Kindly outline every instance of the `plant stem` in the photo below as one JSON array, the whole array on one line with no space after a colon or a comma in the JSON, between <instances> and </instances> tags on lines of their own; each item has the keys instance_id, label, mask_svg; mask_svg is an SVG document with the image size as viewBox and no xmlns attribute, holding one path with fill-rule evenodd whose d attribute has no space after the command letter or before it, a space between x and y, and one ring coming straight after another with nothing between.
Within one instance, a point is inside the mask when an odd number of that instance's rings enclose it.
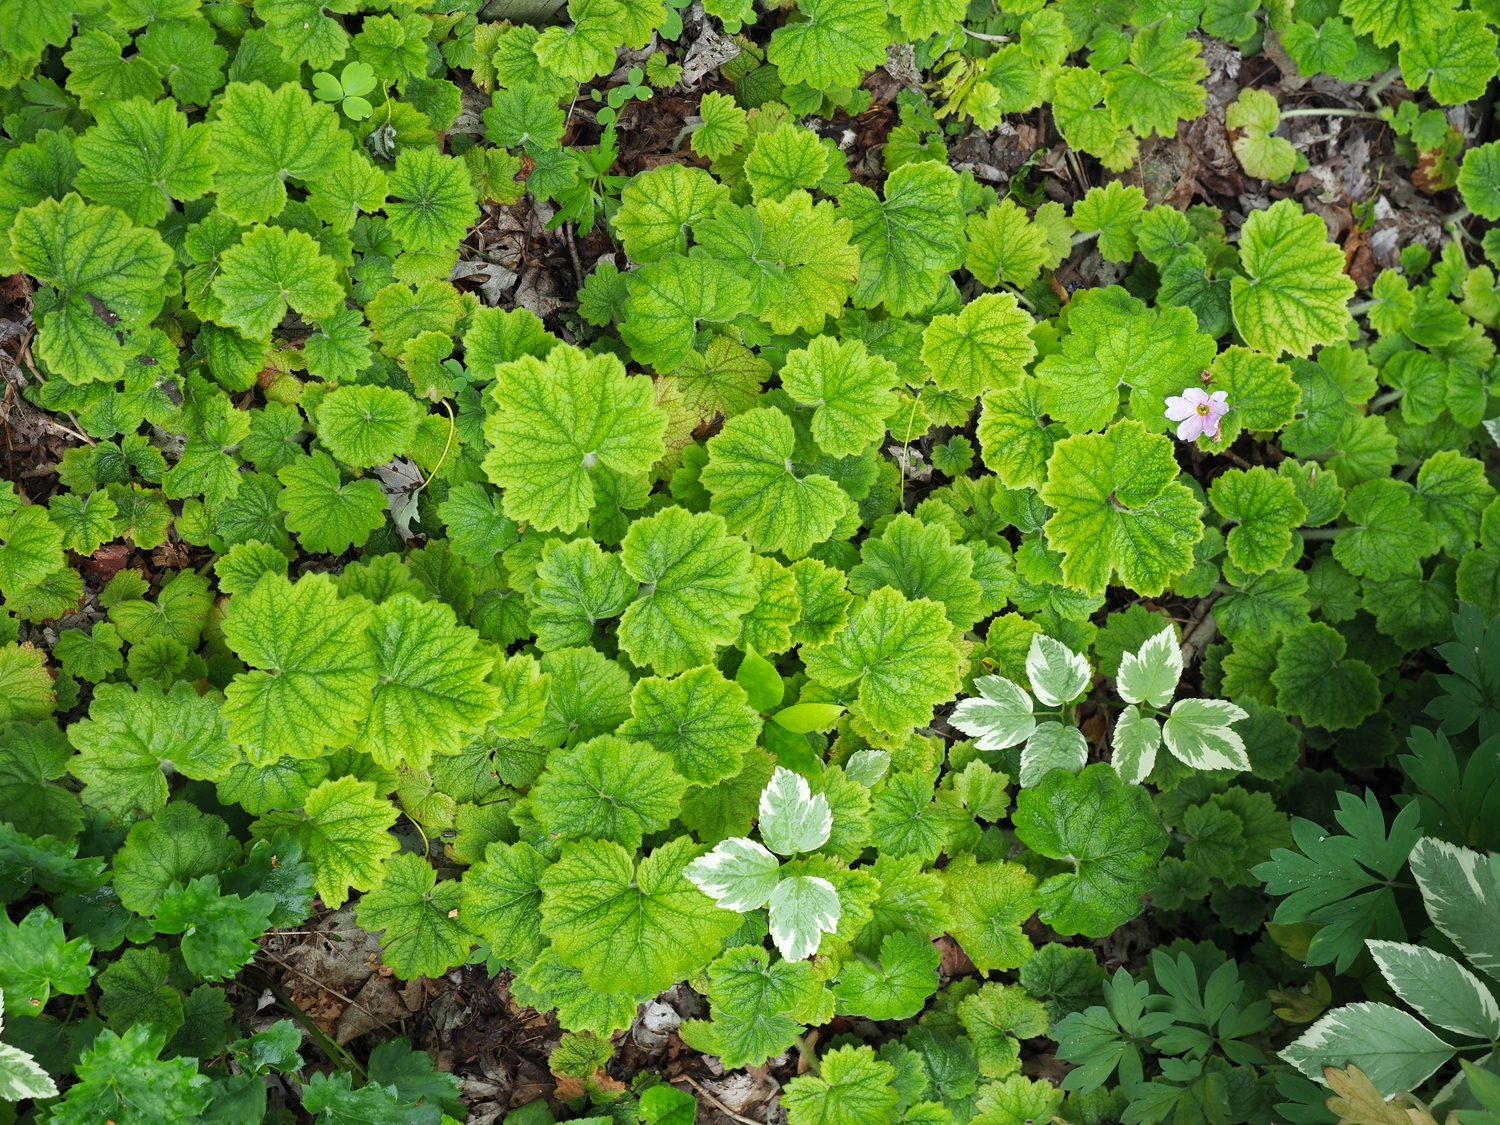
<instances>
[{"instance_id":1,"label":"plant stem","mask_svg":"<svg viewBox=\"0 0 1500 1125\"><path fill-rule=\"evenodd\" d=\"M1299 107L1280 111L1281 120L1297 117L1334 116L1381 120L1378 113L1357 109L1338 107Z\"/></svg>"},{"instance_id":2,"label":"plant stem","mask_svg":"<svg viewBox=\"0 0 1500 1125\"><path fill-rule=\"evenodd\" d=\"M1364 97L1373 100L1396 80L1401 74L1400 67L1393 67L1377 77L1366 89Z\"/></svg>"},{"instance_id":3,"label":"plant stem","mask_svg":"<svg viewBox=\"0 0 1500 1125\"><path fill-rule=\"evenodd\" d=\"M1332 528L1305 528L1298 531L1305 540L1314 541L1333 540L1339 535L1342 529Z\"/></svg>"},{"instance_id":4,"label":"plant stem","mask_svg":"<svg viewBox=\"0 0 1500 1125\"><path fill-rule=\"evenodd\" d=\"M1407 392L1403 389L1395 389L1377 397L1369 404L1371 411L1399 401Z\"/></svg>"},{"instance_id":5,"label":"plant stem","mask_svg":"<svg viewBox=\"0 0 1500 1125\"><path fill-rule=\"evenodd\" d=\"M799 1036L794 1039L794 1044L798 1050L801 1057L805 1062L809 1072L816 1076L821 1076L820 1069L812 1050L808 1045L805 1036Z\"/></svg>"},{"instance_id":6,"label":"plant stem","mask_svg":"<svg viewBox=\"0 0 1500 1125\"><path fill-rule=\"evenodd\" d=\"M982 41L996 43L1006 43L1012 41L1012 37L1008 35L993 35L976 32L964 26L963 31L971 37Z\"/></svg>"}]
</instances>

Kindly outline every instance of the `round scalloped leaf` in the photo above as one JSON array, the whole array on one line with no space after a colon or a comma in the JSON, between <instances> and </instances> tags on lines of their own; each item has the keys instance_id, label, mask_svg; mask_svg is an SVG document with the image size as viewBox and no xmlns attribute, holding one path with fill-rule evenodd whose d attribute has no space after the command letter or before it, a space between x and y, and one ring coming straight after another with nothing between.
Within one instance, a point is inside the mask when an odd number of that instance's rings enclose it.
<instances>
[{"instance_id":1,"label":"round scalloped leaf","mask_svg":"<svg viewBox=\"0 0 1500 1125\"><path fill-rule=\"evenodd\" d=\"M1232 304L1235 323L1248 344L1276 358L1284 351L1306 358L1316 346L1342 339L1349 316L1346 305L1357 287L1344 271L1343 250L1328 240L1328 230L1320 215L1307 213L1293 200L1280 200L1267 210L1250 213L1241 232L1241 262L1247 275L1232 278Z\"/></svg>"},{"instance_id":2,"label":"round scalloped leaf","mask_svg":"<svg viewBox=\"0 0 1500 1125\"><path fill-rule=\"evenodd\" d=\"M363 895L356 910L356 920L366 931L381 933L381 960L403 981L423 976L438 977L466 961L474 940L461 919L462 892L458 880L437 881L436 872L423 857L410 853L391 855L384 863L384 874L376 887Z\"/></svg>"},{"instance_id":3,"label":"round scalloped leaf","mask_svg":"<svg viewBox=\"0 0 1500 1125\"><path fill-rule=\"evenodd\" d=\"M569 345L558 345L543 360L530 355L499 365L490 393L496 403L484 423L484 435L492 446L482 465L490 480L504 488L505 514L543 530L573 531L585 522L597 499L590 469L596 465L626 476L641 476L662 456L667 414L654 404L653 385L648 378L627 376L619 358L609 353L591 355Z\"/></svg>"},{"instance_id":4,"label":"round scalloped leaf","mask_svg":"<svg viewBox=\"0 0 1500 1125\"><path fill-rule=\"evenodd\" d=\"M1333 627L1322 623L1312 623L1287 632L1276 657L1276 666L1269 677L1276 690L1276 706L1284 711L1301 717L1305 724L1336 730L1354 727L1379 709L1383 692L1368 664L1358 659L1345 659L1346 641Z\"/></svg>"},{"instance_id":5,"label":"round scalloped leaf","mask_svg":"<svg viewBox=\"0 0 1500 1125\"><path fill-rule=\"evenodd\" d=\"M1018 838L1032 850L1055 860L1068 860L1073 870L1049 877L1039 888L1040 917L1060 933L1103 937L1140 913L1140 898L1155 882L1156 864L1168 842L1146 789L1126 785L1109 765L1098 762L1075 776L1064 770L1054 770L1035 788L1021 790L1013 820Z\"/></svg>"},{"instance_id":6,"label":"round scalloped leaf","mask_svg":"<svg viewBox=\"0 0 1500 1125\"><path fill-rule=\"evenodd\" d=\"M1035 323L1019 306L1012 293L984 294L965 306L958 314L935 317L923 332L922 358L932 379L939 387L971 398L988 391L1018 387L1037 350L1030 333Z\"/></svg>"},{"instance_id":7,"label":"round scalloped leaf","mask_svg":"<svg viewBox=\"0 0 1500 1125\"><path fill-rule=\"evenodd\" d=\"M815 407L811 422L811 435L823 451L837 458L859 454L886 433L886 419L898 403L894 390L899 381L895 364L879 356L871 355L861 340L838 341L825 335L811 339L807 348L788 352L781 373L783 387L796 402Z\"/></svg>"},{"instance_id":8,"label":"round scalloped leaf","mask_svg":"<svg viewBox=\"0 0 1500 1125\"><path fill-rule=\"evenodd\" d=\"M1156 595L1193 566L1193 545L1202 537L1201 506L1188 488L1176 479L1179 474L1170 439L1147 433L1143 424L1126 419L1100 435L1076 435L1059 442L1053 450L1040 496L1055 511L1044 527L1049 546L1063 553L1062 574L1068 585L1097 595L1114 579L1138 593Z\"/></svg>"}]
</instances>

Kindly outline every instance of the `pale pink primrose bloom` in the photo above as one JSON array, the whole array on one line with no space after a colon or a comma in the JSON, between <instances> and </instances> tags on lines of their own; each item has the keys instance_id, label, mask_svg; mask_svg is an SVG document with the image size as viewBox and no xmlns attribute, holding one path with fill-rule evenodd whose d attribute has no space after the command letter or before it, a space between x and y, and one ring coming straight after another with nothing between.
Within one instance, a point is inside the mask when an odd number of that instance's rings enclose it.
<instances>
[{"instance_id":1,"label":"pale pink primrose bloom","mask_svg":"<svg viewBox=\"0 0 1500 1125\"><path fill-rule=\"evenodd\" d=\"M1178 438L1185 441L1192 440L1204 434L1214 440L1219 437L1222 419L1229 409L1226 391L1217 391L1210 394L1199 387L1189 387L1179 396L1170 396L1165 399L1166 407L1165 416L1168 420L1179 423L1176 432Z\"/></svg>"}]
</instances>

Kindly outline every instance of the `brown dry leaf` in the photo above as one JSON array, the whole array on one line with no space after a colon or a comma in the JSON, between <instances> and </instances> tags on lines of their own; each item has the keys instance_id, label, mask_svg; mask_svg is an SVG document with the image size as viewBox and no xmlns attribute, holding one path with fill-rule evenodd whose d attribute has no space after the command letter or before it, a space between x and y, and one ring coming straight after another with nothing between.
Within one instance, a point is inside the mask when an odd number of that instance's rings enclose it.
<instances>
[{"instance_id":1,"label":"brown dry leaf","mask_svg":"<svg viewBox=\"0 0 1500 1125\"><path fill-rule=\"evenodd\" d=\"M1406 1108L1382 1097L1367 1076L1358 1068L1352 1065L1345 1070L1328 1066L1324 1070L1325 1079L1338 1096L1327 1099L1327 1107L1340 1116L1340 1125L1436 1125L1432 1116L1420 1107Z\"/></svg>"}]
</instances>

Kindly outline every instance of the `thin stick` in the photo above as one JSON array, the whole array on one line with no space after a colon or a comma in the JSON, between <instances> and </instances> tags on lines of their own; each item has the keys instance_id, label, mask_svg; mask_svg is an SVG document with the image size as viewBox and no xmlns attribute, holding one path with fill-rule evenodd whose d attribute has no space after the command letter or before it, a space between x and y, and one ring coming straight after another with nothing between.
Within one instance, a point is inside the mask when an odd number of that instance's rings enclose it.
<instances>
[{"instance_id":1,"label":"thin stick","mask_svg":"<svg viewBox=\"0 0 1500 1125\"><path fill-rule=\"evenodd\" d=\"M684 1081L692 1085L703 1098L733 1120L744 1125L764 1125L764 1123L739 1114L727 1107L690 1076L684 1075L672 1081Z\"/></svg>"}]
</instances>

